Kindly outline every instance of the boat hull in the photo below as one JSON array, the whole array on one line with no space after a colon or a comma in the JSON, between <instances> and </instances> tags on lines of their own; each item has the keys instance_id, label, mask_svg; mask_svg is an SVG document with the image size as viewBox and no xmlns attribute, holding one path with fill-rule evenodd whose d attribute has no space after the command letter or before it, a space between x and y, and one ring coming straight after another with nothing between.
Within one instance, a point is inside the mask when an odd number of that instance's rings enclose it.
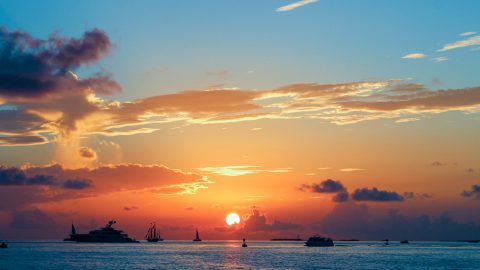
<instances>
[{"instance_id":1,"label":"boat hull","mask_svg":"<svg viewBox=\"0 0 480 270\"><path fill-rule=\"evenodd\" d=\"M63 240L66 241L85 242L94 243L139 243L139 241L126 237L108 237L94 236L87 234L76 234L78 235L73 235L69 238Z\"/></svg>"},{"instance_id":2,"label":"boat hull","mask_svg":"<svg viewBox=\"0 0 480 270\"><path fill-rule=\"evenodd\" d=\"M330 242L320 243L307 243L309 242L305 243L305 246L310 247L333 247L334 245L334 244Z\"/></svg>"}]
</instances>

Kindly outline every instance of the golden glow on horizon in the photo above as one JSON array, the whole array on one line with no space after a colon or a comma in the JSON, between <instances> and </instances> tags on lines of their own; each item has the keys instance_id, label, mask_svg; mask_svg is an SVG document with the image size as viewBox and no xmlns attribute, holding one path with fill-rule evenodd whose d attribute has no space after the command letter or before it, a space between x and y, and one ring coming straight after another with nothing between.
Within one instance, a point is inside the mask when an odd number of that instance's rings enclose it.
<instances>
[{"instance_id":1,"label":"golden glow on horizon","mask_svg":"<svg viewBox=\"0 0 480 270\"><path fill-rule=\"evenodd\" d=\"M226 221L227 225L231 226L231 225L235 224L239 224L240 222L240 216L238 214L234 213L229 213L226 217Z\"/></svg>"}]
</instances>

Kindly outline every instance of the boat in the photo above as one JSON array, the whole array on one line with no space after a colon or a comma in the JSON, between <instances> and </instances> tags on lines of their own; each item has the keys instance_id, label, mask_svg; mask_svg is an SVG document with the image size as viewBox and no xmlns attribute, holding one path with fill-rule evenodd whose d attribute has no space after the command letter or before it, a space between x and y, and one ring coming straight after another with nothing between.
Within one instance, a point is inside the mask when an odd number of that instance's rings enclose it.
<instances>
[{"instance_id":1,"label":"boat","mask_svg":"<svg viewBox=\"0 0 480 270\"><path fill-rule=\"evenodd\" d=\"M4 242L3 241L0 245L0 248L8 248L8 244Z\"/></svg>"},{"instance_id":2,"label":"boat","mask_svg":"<svg viewBox=\"0 0 480 270\"><path fill-rule=\"evenodd\" d=\"M155 242L162 241L165 239L162 239L156 228L156 227L155 223L151 223L147 233L145 237L145 239L149 242Z\"/></svg>"},{"instance_id":3,"label":"boat","mask_svg":"<svg viewBox=\"0 0 480 270\"><path fill-rule=\"evenodd\" d=\"M315 235L311 237L305 242L305 246L312 247L329 247L334 246L333 240L331 238L323 237L319 235Z\"/></svg>"},{"instance_id":4,"label":"boat","mask_svg":"<svg viewBox=\"0 0 480 270\"><path fill-rule=\"evenodd\" d=\"M403 240L399 242L402 244L409 244L409 241L407 240Z\"/></svg>"},{"instance_id":5,"label":"boat","mask_svg":"<svg viewBox=\"0 0 480 270\"><path fill-rule=\"evenodd\" d=\"M103 227L97 230L93 230L86 234L78 234L75 227L72 222L72 224L70 237L63 240L65 241L86 242L107 243L136 243L140 242L132 238L128 237L128 234L123 233L123 231L114 229L112 224L116 224L117 221L111 220Z\"/></svg>"},{"instance_id":6,"label":"boat","mask_svg":"<svg viewBox=\"0 0 480 270\"><path fill-rule=\"evenodd\" d=\"M242 247L247 247L246 241L244 237L243 240Z\"/></svg>"},{"instance_id":7,"label":"boat","mask_svg":"<svg viewBox=\"0 0 480 270\"><path fill-rule=\"evenodd\" d=\"M202 240L199 236L198 229L196 229L196 235L195 239L191 240L197 242L203 241Z\"/></svg>"},{"instance_id":8,"label":"boat","mask_svg":"<svg viewBox=\"0 0 480 270\"><path fill-rule=\"evenodd\" d=\"M383 245L388 246L389 244L389 239L385 239L382 241L385 241L385 244Z\"/></svg>"}]
</instances>

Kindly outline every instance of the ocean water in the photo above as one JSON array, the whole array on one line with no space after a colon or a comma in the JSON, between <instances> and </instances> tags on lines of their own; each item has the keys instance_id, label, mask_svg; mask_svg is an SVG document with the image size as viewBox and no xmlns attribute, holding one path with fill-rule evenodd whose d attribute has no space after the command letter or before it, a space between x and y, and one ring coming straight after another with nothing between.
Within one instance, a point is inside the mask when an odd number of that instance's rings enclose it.
<instances>
[{"instance_id":1,"label":"ocean water","mask_svg":"<svg viewBox=\"0 0 480 270\"><path fill-rule=\"evenodd\" d=\"M403 245L393 242L388 246L384 246L382 242L336 242L336 247L305 247L302 242L286 242L248 241L248 248L241 248L241 241L206 241L199 243L188 241L167 241L158 243L98 244L63 242L10 242L8 249L0 249L0 269L23 269L27 270L42 269L74 270L79 269L210 269L399 269L480 269L480 243L445 242L413 242Z\"/></svg>"}]
</instances>

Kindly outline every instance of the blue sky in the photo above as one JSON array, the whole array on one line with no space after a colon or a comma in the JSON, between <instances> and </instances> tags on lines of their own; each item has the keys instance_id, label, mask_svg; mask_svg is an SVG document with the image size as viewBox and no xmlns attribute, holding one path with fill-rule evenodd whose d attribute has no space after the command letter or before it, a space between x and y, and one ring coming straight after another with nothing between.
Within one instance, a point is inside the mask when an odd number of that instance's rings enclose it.
<instances>
[{"instance_id":1,"label":"blue sky","mask_svg":"<svg viewBox=\"0 0 480 270\"><path fill-rule=\"evenodd\" d=\"M473 51L469 48L462 48L441 53L436 51L445 44L464 39L459 33L480 30L480 20L477 12L480 8L480 1L367 1L322 0L285 12L276 12L276 8L295 2L278 0L246 1L218 1L1 1L0 6L0 19L5 26L11 29L22 29L37 37L46 37L57 29L64 36L78 37L86 30L96 27L107 32L116 46L107 58L94 66L84 69L85 73L93 72L102 67L110 71L125 89L118 99L132 99L188 89L199 89L220 84L230 87L253 89L266 89L299 82L331 83L375 79L401 79L412 78L414 82L423 83L433 88L461 88L480 84L480 51ZM401 59L403 55L420 52L429 55L423 59ZM448 62L434 63L432 57L448 56Z\"/></svg>"}]
</instances>

